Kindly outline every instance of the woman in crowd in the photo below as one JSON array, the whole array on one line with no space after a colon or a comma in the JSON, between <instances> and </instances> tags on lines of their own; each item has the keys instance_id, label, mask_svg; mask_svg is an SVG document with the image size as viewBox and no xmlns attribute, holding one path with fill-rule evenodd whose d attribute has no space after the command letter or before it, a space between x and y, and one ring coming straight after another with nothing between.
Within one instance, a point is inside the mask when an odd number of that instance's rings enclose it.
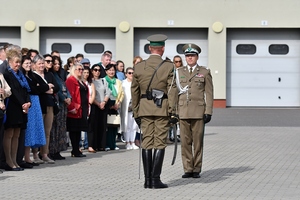
<instances>
[{"instance_id":1,"label":"woman in crowd","mask_svg":"<svg viewBox=\"0 0 300 200\"><path fill-rule=\"evenodd\" d=\"M138 130L138 126L135 121L133 117L133 114L131 104L131 85L134 71L132 67L128 67L126 70L126 79L122 81L122 85L124 93L124 100L122 101L121 112L121 130L124 134L125 141L126 143L126 149L140 149L134 143L135 137Z\"/></svg>"},{"instance_id":2,"label":"woman in crowd","mask_svg":"<svg viewBox=\"0 0 300 200\"><path fill-rule=\"evenodd\" d=\"M43 55L43 56L45 60L45 70L48 71L52 68L53 64L53 59L51 55L50 54L47 54Z\"/></svg>"},{"instance_id":3,"label":"woman in crowd","mask_svg":"<svg viewBox=\"0 0 300 200\"><path fill-rule=\"evenodd\" d=\"M70 72L71 67L73 67L75 63L76 60L74 56L70 57L67 59L67 64L64 65L64 69L67 73L67 76Z\"/></svg>"},{"instance_id":4,"label":"woman in crowd","mask_svg":"<svg viewBox=\"0 0 300 200\"><path fill-rule=\"evenodd\" d=\"M6 109L6 105L4 104L8 101L4 99L8 98L11 94L11 90L10 86L9 86L4 78L4 77L0 72L0 107L2 114L1 118L0 119L0 130L3 130L3 127L2 127L6 117L5 115ZM0 141L2 142L1 138ZM2 145L2 144L0 145L1 147ZM1 169L0 171L1 173Z\"/></svg>"},{"instance_id":5,"label":"woman in crowd","mask_svg":"<svg viewBox=\"0 0 300 200\"><path fill-rule=\"evenodd\" d=\"M125 75L124 71L125 67L124 62L120 60L119 59L116 63L116 77L121 81L123 81L125 79Z\"/></svg>"},{"instance_id":6,"label":"woman in crowd","mask_svg":"<svg viewBox=\"0 0 300 200\"><path fill-rule=\"evenodd\" d=\"M92 66L93 82L95 89L95 98L92 105L91 106L91 111L89 119L88 143L89 147L89 151L93 152L94 150L103 151L105 150L106 144L106 137L107 119L108 107L106 106L109 99L110 93L107 82L104 78L100 78L101 70L101 66L97 64L96 64Z\"/></svg>"},{"instance_id":7,"label":"woman in crowd","mask_svg":"<svg viewBox=\"0 0 300 200\"><path fill-rule=\"evenodd\" d=\"M11 90L10 86L9 86L4 78L3 74L0 73L0 109L1 109L3 113L5 113L6 109L5 103L5 99L9 97L11 94ZM1 116L0 121L0 130L2 127L4 118L4 114L3 116Z\"/></svg>"},{"instance_id":8,"label":"woman in crowd","mask_svg":"<svg viewBox=\"0 0 300 200\"><path fill-rule=\"evenodd\" d=\"M43 122L45 133L46 141L46 145L42 146L40 149L40 156L37 155L37 148L33 149L33 154L34 162L41 164L41 163L45 163L54 164L54 160L50 159L48 155L49 153L50 133L52 126L54 115L53 106L54 108L55 102L55 98L54 100L56 94L59 90L59 86L56 81L53 74L51 72L47 72L47 70L45 70L45 62L44 57L38 54L33 59L33 63L35 71L34 72L40 76L46 84L47 84L51 87L50 90L44 93L39 94L41 108L43 116Z\"/></svg>"},{"instance_id":9,"label":"woman in crowd","mask_svg":"<svg viewBox=\"0 0 300 200\"><path fill-rule=\"evenodd\" d=\"M124 93L122 87L122 82L116 78L116 69L114 64L108 64L105 69L107 75L105 76L105 80L107 81L110 92L111 90L110 99L108 105L109 109L108 114L118 114L118 110L122 101L124 97ZM116 146L116 136L118 132L118 128L109 126L107 128L107 133L106 146L107 150L117 150L120 148Z\"/></svg>"},{"instance_id":10,"label":"woman in crowd","mask_svg":"<svg viewBox=\"0 0 300 200\"><path fill-rule=\"evenodd\" d=\"M4 77L8 84L11 88L12 93L8 100L8 105L6 109L6 113L7 117L6 121L4 125L4 129L3 146L7 165L5 170L15 171L19 171L23 170L17 163L16 159L17 155L18 145L18 141L21 129L26 129L27 119L27 115L29 108L31 105L29 94L31 90L25 77L21 71L19 70L22 57L20 51L10 50L12 51L7 52L7 57L9 66L4 73Z\"/></svg>"},{"instance_id":11,"label":"woman in crowd","mask_svg":"<svg viewBox=\"0 0 300 200\"><path fill-rule=\"evenodd\" d=\"M31 161L30 156L30 148L37 148L45 145L46 141L43 123L43 119L42 114L39 97L38 95L49 91L52 86L52 84L49 85L44 82L42 78L35 73L32 72L31 67L31 58L27 56L23 56L21 64L21 69L20 69L25 76L28 83L31 91L29 93L31 102L31 106L28 112L28 117L27 128L25 132L25 150L24 159L26 163L35 166L40 165Z\"/></svg>"},{"instance_id":12,"label":"woman in crowd","mask_svg":"<svg viewBox=\"0 0 300 200\"><path fill-rule=\"evenodd\" d=\"M50 138L49 149L50 157L54 159L55 160L62 160L66 158L62 156L61 156L60 152L63 151L67 150L67 139L66 128L67 110L67 106L70 105L71 101L71 97L69 92L66 87L64 79L66 77L60 77L62 76L60 75L65 76L59 72L64 69L62 69L62 63L60 58L56 56L52 56L53 62L53 66L49 71L53 73L55 79L58 84L59 88L57 95L59 104L60 111L54 117L50 134Z\"/></svg>"},{"instance_id":13,"label":"woman in crowd","mask_svg":"<svg viewBox=\"0 0 300 200\"><path fill-rule=\"evenodd\" d=\"M138 63L144 60L139 56L135 56L133 60L133 66L134 66Z\"/></svg>"},{"instance_id":14,"label":"woman in crowd","mask_svg":"<svg viewBox=\"0 0 300 200\"><path fill-rule=\"evenodd\" d=\"M88 88L82 80L83 75L83 66L79 63L75 63L74 68L72 66L70 75L66 81L66 86L69 91L71 95L72 100L70 104L67 109L68 109L67 120L67 130L68 130L72 145L72 149L71 156L74 157L87 157L81 153L79 149L79 145L81 133L81 131L87 131L88 127L87 119L88 115L89 93Z\"/></svg>"},{"instance_id":15,"label":"woman in crowd","mask_svg":"<svg viewBox=\"0 0 300 200\"><path fill-rule=\"evenodd\" d=\"M92 79L93 76L91 71L89 67L84 67L83 75L83 79L84 83L88 86L89 92L89 107L88 118L89 118L91 110L91 106L93 103L95 99L95 95L96 91L95 90L95 86ZM89 152L93 153L97 152L91 147L88 148L88 140L87 132L83 132L83 139L81 140L82 144L81 144L84 148L85 150L87 147Z\"/></svg>"}]
</instances>

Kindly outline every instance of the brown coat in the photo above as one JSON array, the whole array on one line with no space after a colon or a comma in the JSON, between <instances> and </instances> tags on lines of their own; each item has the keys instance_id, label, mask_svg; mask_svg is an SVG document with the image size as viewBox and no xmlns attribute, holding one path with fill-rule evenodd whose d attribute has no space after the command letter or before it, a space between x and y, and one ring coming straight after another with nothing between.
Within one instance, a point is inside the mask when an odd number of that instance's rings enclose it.
<instances>
[{"instance_id":1,"label":"brown coat","mask_svg":"<svg viewBox=\"0 0 300 200\"><path fill-rule=\"evenodd\" d=\"M175 111L175 98L169 94L168 98L163 100L162 107L158 108L152 100L148 100L145 98L141 98L141 95L146 93L147 88L153 73L157 67L163 60L160 55L151 55L148 59L138 63L135 67L131 89L132 99L132 105L134 117L149 116L167 116L171 113ZM165 61L162 65L157 71L155 75L150 86L150 90L153 89L163 90L166 95L168 92L172 82L173 82L174 70L174 64L170 61Z\"/></svg>"},{"instance_id":2,"label":"brown coat","mask_svg":"<svg viewBox=\"0 0 300 200\"><path fill-rule=\"evenodd\" d=\"M189 85L189 91L180 95L179 94L178 103L178 113L180 119L202 119L204 114L208 114L212 115L213 103L213 88L212 77L209 69L197 65L192 74L190 76L187 66L182 67L178 69L179 81L182 87Z\"/></svg>"}]
</instances>

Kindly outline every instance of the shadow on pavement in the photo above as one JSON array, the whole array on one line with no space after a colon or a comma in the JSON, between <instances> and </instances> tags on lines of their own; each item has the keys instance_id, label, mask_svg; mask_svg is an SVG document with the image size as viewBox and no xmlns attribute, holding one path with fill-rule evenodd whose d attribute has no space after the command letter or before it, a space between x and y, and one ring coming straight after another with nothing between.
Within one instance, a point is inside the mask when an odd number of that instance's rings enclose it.
<instances>
[{"instance_id":1,"label":"shadow on pavement","mask_svg":"<svg viewBox=\"0 0 300 200\"><path fill-rule=\"evenodd\" d=\"M182 178L173 180L170 182L168 182L169 187L171 187L189 184L199 183L210 183L218 181L222 181L231 177L232 176L234 176L234 174L241 173L255 169L253 167L241 166L242 167L230 168L220 168L208 170L201 173L201 178L197 179L191 178L184 179Z\"/></svg>"}]
</instances>

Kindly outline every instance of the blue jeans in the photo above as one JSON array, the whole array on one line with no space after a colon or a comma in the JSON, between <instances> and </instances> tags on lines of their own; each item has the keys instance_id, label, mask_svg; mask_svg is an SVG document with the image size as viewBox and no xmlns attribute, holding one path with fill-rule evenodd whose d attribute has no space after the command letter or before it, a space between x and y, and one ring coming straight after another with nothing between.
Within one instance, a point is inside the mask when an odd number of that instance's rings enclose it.
<instances>
[{"instance_id":1,"label":"blue jeans","mask_svg":"<svg viewBox=\"0 0 300 200\"><path fill-rule=\"evenodd\" d=\"M79 146L84 148L85 149L89 148L88 147L88 145L87 132L81 132L81 138L79 144Z\"/></svg>"}]
</instances>

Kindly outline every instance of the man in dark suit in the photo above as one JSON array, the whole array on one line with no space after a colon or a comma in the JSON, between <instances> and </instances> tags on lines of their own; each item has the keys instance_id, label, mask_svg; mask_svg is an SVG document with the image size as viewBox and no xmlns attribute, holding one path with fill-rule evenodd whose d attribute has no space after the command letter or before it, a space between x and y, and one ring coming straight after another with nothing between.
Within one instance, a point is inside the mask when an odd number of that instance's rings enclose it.
<instances>
[{"instance_id":1,"label":"man in dark suit","mask_svg":"<svg viewBox=\"0 0 300 200\"><path fill-rule=\"evenodd\" d=\"M178 103L178 110L180 121L180 133L182 154L182 158L184 173L181 178L200 178L201 169L202 169L203 146L204 128L204 124L209 122L211 118L213 106L213 85L210 70L197 64L198 56L201 51L200 47L194 44L187 44L183 46L183 51L188 65L177 69L176 76L176 82L179 90Z\"/></svg>"},{"instance_id":2,"label":"man in dark suit","mask_svg":"<svg viewBox=\"0 0 300 200\"><path fill-rule=\"evenodd\" d=\"M107 65L111 62L112 56L111 52L110 51L106 51L102 54L101 58L101 62L98 63L99 66L101 66L100 71L101 69L100 74L100 78L102 78L106 76L106 72L105 69Z\"/></svg>"},{"instance_id":3,"label":"man in dark suit","mask_svg":"<svg viewBox=\"0 0 300 200\"><path fill-rule=\"evenodd\" d=\"M166 188L169 187L161 182L160 177L165 152L167 135L170 126L169 123L170 116L175 110L174 98L169 91L177 88L173 85L174 65L170 60L164 60L160 57L164 54L166 36L164 35L159 34L150 36L147 38L150 43L149 49L151 53L149 58L137 64L135 68L131 89L132 97L132 105L134 116L141 129L143 134L142 147L142 156L145 178L144 188ZM154 149L153 157L152 154L152 149Z\"/></svg>"}]
</instances>

